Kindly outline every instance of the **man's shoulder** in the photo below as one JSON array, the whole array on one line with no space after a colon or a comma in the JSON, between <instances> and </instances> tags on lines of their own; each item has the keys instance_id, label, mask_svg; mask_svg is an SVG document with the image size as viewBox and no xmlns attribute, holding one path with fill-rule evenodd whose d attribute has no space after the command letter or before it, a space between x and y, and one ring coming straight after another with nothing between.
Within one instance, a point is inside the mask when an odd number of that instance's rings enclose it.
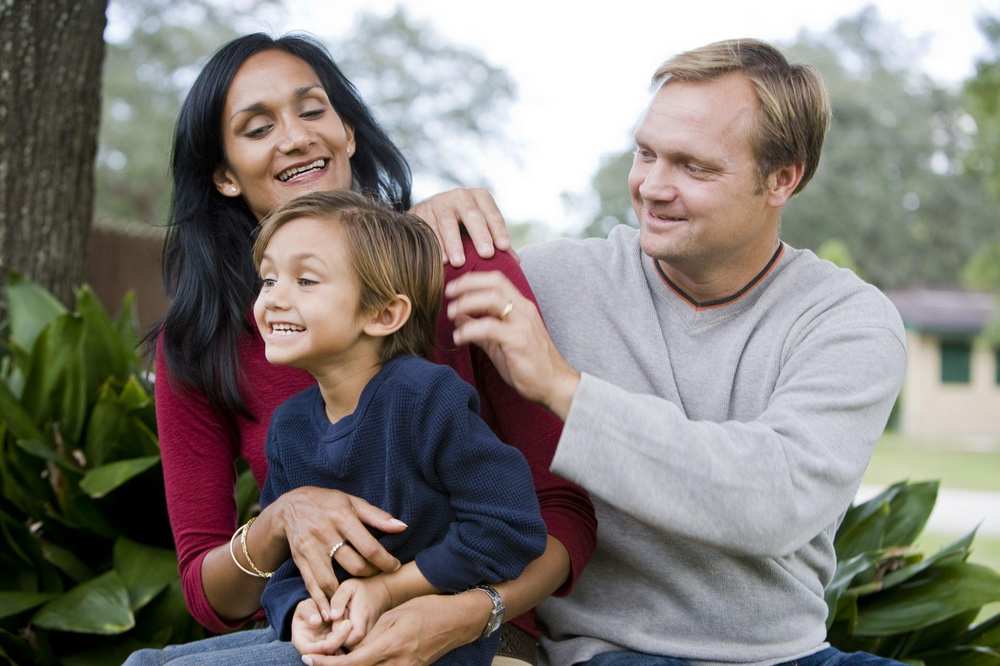
<instances>
[{"instance_id":1,"label":"man's shoulder","mask_svg":"<svg viewBox=\"0 0 1000 666\"><path fill-rule=\"evenodd\" d=\"M879 288L865 281L852 271L820 258L810 251L802 249L791 249L792 254L778 281L781 285L779 298L784 299L790 297L799 302L797 306L818 323L822 322L825 326L886 328L902 341L905 337L902 320L895 306Z\"/></svg>"},{"instance_id":2,"label":"man's shoulder","mask_svg":"<svg viewBox=\"0 0 1000 666\"><path fill-rule=\"evenodd\" d=\"M570 281L573 285L604 283L607 277L628 270L642 270L639 261L638 229L620 224L613 229L606 238L561 238L525 247L520 253L523 270L533 288L555 281L562 282Z\"/></svg>"}]
</instances>

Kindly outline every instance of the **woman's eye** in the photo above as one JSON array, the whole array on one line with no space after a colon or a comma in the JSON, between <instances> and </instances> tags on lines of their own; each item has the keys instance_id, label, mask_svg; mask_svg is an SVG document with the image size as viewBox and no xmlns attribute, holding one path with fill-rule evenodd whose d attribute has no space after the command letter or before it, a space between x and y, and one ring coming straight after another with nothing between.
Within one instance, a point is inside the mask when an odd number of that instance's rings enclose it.
<instances>
[{"instance_id":1,"label":"woman's eye","mask_svg":"<svg viewBox=\"0 0 1000 666\"><path fill-rule=\"evenodd\" d=\"M266 124L249 129L244 133L246 137L253 138L259 138L264 136L270 130L271 126L270 124Z\"/></svg>"},{"instance_id":2,"label":"woman's eye","mask_svg":"<svg viewBox=\"0 0 1000 666\"><path fill-rule=\"evenodd\" d=\"M314 109L312 110L303 111L300 115L301 117L309 119L313 118L317 118L323 115L325 109Z\"/></svg>"}]
</instances>

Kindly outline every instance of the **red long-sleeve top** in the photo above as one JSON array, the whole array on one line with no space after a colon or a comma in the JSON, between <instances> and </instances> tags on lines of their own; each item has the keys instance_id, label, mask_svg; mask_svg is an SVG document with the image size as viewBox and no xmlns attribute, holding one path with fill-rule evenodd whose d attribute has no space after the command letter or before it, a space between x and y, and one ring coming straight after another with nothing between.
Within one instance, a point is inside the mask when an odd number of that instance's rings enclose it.
<instances>
[{"instance_id":1,"label":"red long-sleeve top","mask_svg":"<svg viewBox=\"0 0 1000 666\"><path fill-rule=\"evenodd\" d=\"M244 458L261 488L267 475L265 445L270 415L279 404L315 381L306 372L266 362L262 338L256 332L243 337L238 348L244 381L243 398L257 420L238 419L239 441L228 435L223 420L211 409L205 397L172 381L160 343L157 348L155 401L168 508L178 558L181 581L188 609L196 620L213 632L222 633L240 626L220 618L208 602L202 583L202 561L210 550L228 541L236 528L234 460ZM452 341L453 326L443 308L437 324L438 351L435 360L453 367L463 379L477 388L481 399L481 415L502 441L518 448L528 460L547 531L567 549L571 562L571 575L556 595L567 594L590 557L596 544L596 519L587 494L577 486L552 474L549 470L563 423L546 409L523 398L503 380L484 352L475 346L456 347ZM445 282L471 271L501 271L525 296L535 300L518 263L508 254L500 251L491 259L480 259L470 241L465 239L466 264L459 268L445 266ZM516 625L538 636L533 612L514 619Z\"/></svg>"}]
</instances>

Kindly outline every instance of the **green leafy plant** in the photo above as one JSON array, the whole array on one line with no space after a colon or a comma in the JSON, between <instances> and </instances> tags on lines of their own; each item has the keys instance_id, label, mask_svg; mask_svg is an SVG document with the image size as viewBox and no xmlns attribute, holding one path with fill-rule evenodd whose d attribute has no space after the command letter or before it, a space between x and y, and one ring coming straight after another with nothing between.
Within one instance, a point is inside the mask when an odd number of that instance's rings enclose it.
<instances>
[{"instance_id":1,"label":"green leafy plant","mask_svg":"<svg viewBox=\"0 0 1000 666\"><path fill-rule=\"evenodd\" d=\"M129 652L140 647L192 640L203 635L184 607L166 512L151 390L138 347L133 299L127 296L116 319L108 316L89 287L77 290L75 311L69 311L39 286L11 274L4 285L7 312L0 349L0 558L0 663L85 665L120 663Z\"/></svg>"},{"instance_id":2,"label":"green leafy plant","mask_svg":"<svg viewBox=\"0 0 1000 666\"><path fill-rule=\"evenodd\" d=\"M911 663L932 666L1000 666L1000 614L974 625L983 605L1000 600L1000 575L989 568L968 562L976 529L927 557L912 548L928 520L937 498L938 481L895 483L872 499L849 509L836 535L835 546L839 564L826 592L830 644L847 651L861 650Z\"/></svg>"}]
</instances>

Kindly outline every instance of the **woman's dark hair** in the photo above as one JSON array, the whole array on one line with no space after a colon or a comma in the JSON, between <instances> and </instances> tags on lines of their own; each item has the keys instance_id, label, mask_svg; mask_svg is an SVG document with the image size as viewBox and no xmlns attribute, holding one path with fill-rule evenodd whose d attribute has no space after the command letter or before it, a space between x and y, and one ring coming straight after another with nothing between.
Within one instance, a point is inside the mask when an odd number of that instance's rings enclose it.
<instances>
[{"instance_id":1,"label":"woman's dark hair","mask_svg":"<svg viewBox=\"0 0 1000 666\"><path fill-rule=\"evenodd\" d=\"M238 346L241 335L253 330L250 309L259 284L250 253L258 221L241 197L227 197L218 192L212 178L216 168L225 162L221 121L227 93L238 70L249 57L268 50L281 50L301 59L315 71L339 117L353 129L357 149L351 160L353 187L401 211L410 208L411 173L406 161L375 120L351 82L343 75L324 46L308 36L290 35L275 39L260 32L238 38L221 47L204 66L182 105L175 129L171 163L173 190L169 223L163 254L163 272L166 291L172 301L163 320L148 334L147 345L160 337L167 365L173 378L182 385L203 393L211 407L225 418L234 435L237 415L255 419L242 396Z\"/></svg>"}]
</instances>

